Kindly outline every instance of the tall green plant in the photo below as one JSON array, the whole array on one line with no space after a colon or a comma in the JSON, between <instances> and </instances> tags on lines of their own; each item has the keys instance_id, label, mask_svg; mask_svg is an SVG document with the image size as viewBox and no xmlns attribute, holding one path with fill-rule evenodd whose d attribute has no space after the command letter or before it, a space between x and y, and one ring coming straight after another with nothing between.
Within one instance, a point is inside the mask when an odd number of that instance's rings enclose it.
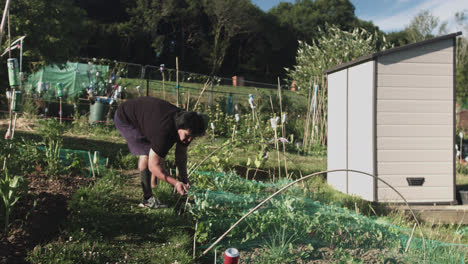
<instances>
[{"instance_id":1,"label":"tall green plant","mask_svg":"<svg viewBox=\"0 0 468 264\"><path fill-rule=\"evenodd\" d=\"M4 204L5 211L4 228L4 233L7 234L9 223L9 219L11 211L13 207L20 197L22 183L24 179L18 176L10 177L8 173L8 169L5 169L5 177L0 179L0 195Z\"/></svg>"},{"instance_id":2,"label":"tall green plant","mask_svg":"<svg viewBox=\"0 0 468 264\"><path fill-rule=\"evenodd\" d=\"M319 29L320 37L311 45L299 40L299 46L296 58L296 65L292 68L286 68L287 74L291 80L295 80L300 87L307 87L312 79L317 76L321 76L323 71L336 65L350 61L367 54L375 52L379 50L384 50L390 47L384 36L378 33L371 33L362 28L356 28L350 32L342 30L336 26L326 24L325 30Z\"/></svg>"},{"instance_id":3,"label":"tall green plant","mask_svg":"<svg viewBox=\"0 0 468 264\"><path fill-rule=\"evenodd\" d=\"M61 124L55 119L50 119L42 122L39 130L42 137L42 141L41 144L43 144L45 148L45 155L44 159L46 167L45 168L45 173L50 176L56 176L60 172L61 168L60 151L63 141L62 136L65 131L65 126Z\"/></svg>"}]
</instances>

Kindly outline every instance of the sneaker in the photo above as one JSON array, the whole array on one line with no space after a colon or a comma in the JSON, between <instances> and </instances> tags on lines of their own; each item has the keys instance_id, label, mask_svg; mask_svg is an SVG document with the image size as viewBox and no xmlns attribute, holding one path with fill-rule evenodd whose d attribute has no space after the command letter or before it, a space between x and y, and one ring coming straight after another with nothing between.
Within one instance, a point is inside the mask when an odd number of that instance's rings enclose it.
<instances>
[{"instance_id":1,"label":"sneaker","mask_svg":"<svg viewBox=\"0 0 468 264\"><path fill-rule=\"evenodd\" d=\"M148 199L142 198L142 201L139 205L138 203L138 207L144 207L152 209L165 208L167 208L167 205L160 202L156 197L152 196Z\"/></svg>"}]
</instances>

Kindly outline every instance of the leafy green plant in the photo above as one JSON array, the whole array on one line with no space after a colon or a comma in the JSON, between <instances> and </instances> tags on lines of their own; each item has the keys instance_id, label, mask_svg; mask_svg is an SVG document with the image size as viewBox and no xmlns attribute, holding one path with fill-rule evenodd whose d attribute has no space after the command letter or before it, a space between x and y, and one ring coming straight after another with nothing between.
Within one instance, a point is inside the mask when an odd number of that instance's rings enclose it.
<instances>
[{"instance_id":1,"label":"leafy green plant","mask_svg":"<svg viewBox=\"0 0 468 264\"><path fill-rule=\"evenodd\" d=\"M19 176L15 176L11 178L8 173L8 169L5 169L5 175L3 179L0 179L0 195L3 201L5 212L5 216L4 223L5 221L4 230L5 234L7 234L9 223L9 219L11 211L13 207L20 198L21 191L22 187L23 178Z\"/></svg>"},{"instance_id":2,"label":"leafy green plant","mask_svg":"<svg viewBox=\"0 0 468 264\"><path fill-rule=\"evenodd\" d=\"M48 175L53 177L60 173L62 164L60 157L60 151L62 144L63 140L62 136L65 131L65 126L61 124L55 119L50 119L41 122L41 127L40 125L39 131L42 137L42 141L41 143L45 148L44 156L45 168L44 172Z\"/></svg>"},{"instance_id":3,"label":"leafy green plant","mask_svg":"<svg viewBox=\"0 0 468 264\"><path fill-rule=\"evenodd\" d=\"M64 170L73 174L82 174L86 166L84 161L80 154L76 153L69 153L66 158L67 164L63 164L65 165L64 169L66 169Z\"/></svg>"}]
</instances>

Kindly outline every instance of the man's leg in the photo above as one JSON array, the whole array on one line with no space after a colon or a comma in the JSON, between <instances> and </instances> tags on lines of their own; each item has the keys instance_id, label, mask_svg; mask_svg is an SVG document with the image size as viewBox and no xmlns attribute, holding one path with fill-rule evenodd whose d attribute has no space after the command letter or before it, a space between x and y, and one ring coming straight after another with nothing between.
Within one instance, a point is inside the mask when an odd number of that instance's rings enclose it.
<instances>
[{"instance_id":1,"label":"man's leg","mask_svg":"<svg viewBox=\"0 0 468 264\"><path fill-rule=\"evenodd\" d=\"M153 196L151 185L151 173L148 168L148 156L146 155L140 155L139 158L138 165L138 169L140 173L141 182L143 193L144 198L147 199Z\"/></svg>"}]
</instances>

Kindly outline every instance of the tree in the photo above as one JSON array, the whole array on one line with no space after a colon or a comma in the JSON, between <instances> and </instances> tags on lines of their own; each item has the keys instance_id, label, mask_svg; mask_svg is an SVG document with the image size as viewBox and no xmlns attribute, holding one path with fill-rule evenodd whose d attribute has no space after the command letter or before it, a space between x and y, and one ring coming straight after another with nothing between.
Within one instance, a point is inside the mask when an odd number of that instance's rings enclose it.
<instances>
[{"instance_id":1,"label":"tree","mask_svg":"<svg viewBox=\"0 0 468 264\"><path fill-rule=\"evenodd\" d=\"M433 15L427 10L423 10L411 20L410 25L406 26L404 30L407 35L409 42L416 42L431 38L437 35L441 35L446 33L446 29L447 23L439 24L439 18ZM438 28L438 32L435 32L437 28Z\"/></svg>"},{"instance_id":2,"label":"tree","mask_svg":"<svg viewBox=\"0 0 468 264\"><path fill-rule=\"evenodd\" d=\"M17 0L11 2L10 9L10 22L11 36L13 40L19 36L28 35L24 42L24 60L29 62L36 61L46 63L57 62L61 63L71 58L79 55L82 45L86 43L87 39L86 31L87 27L85 20L85 14L83 10L73 5L72 1L54 0ZM8 46L8 41L1 44L4 48ZM0 5L4 6L5 1L0 1Z\"/></svg>"},{"instance_id":3,"label":"tree","mask_svg":"<svg viewBox=\"0 0 468 264\"><path fill-rule=\"evenodd\" d=\"M468 37L460 37L457 39L456 54L456 89L457 99L459 102L466 103L468 100ZM455 14L455 18L457 25L460 30L465 30L465 32L468 32L468 11L464 10Z\"/></svg>"},{"instance_id":4,"label":"tree","mask_svg":"<svg viewBox=\"0 0 468 264\"><path fill-rule=\"evenodd\" d=\"M259 15L259 9L250 2L250 0L227 0L223 1L217 0L203 0L203 6L205 11L211 22L211 33L213 40L213 46L210 56L208 60L211 65L211 74L216 74L221 67L225 57L226 52L234 38L244 34L248 34L255 31L257 26L254 22L256 17Z\"/></svg>"},{"instance_id":5,"label":"tree","mask_svg":"<svg viewBox=\"0 0 468 264\"><path fill-rule=\"evenodd\" d=\"M393 44L396 46L402 46L410 43L409 37L408 36L407 31L403 30L395 32L391 32L387 34L387 38L388 42Z\"/></svg>"}]
</instances>

